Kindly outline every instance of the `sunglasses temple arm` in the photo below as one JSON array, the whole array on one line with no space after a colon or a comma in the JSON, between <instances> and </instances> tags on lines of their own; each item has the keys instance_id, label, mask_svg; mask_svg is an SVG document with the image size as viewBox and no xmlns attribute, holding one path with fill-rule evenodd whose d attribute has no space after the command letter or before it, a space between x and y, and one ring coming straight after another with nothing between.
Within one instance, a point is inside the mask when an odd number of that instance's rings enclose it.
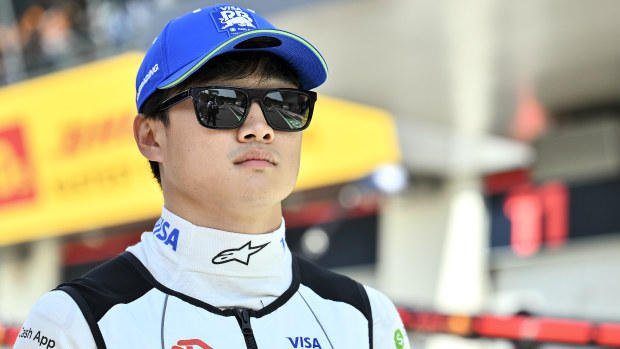
<instances>
[{"instance_id":1,"label":"sunglasses temple arm","mask_svg":"<svg viewBox=\"0 0 620 349\"><path fill-rule=\"evenodd\" d=\"M159 110L164 110L171 107L184 100L191 96L191 89L188 89L168 99L161 103Z\"/></svg>"}]
</instances>

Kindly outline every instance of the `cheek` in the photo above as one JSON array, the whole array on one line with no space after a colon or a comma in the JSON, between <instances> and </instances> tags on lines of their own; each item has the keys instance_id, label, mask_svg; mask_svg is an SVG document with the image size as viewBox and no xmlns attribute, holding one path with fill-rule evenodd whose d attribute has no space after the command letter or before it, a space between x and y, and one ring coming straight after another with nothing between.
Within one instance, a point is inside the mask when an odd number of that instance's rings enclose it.
<instances>
[{"instance_id":1,"label":"cheek","mask_svg":"<svg viewBox=\"0 0 620 349\"><path fill-rule=\"evenodd\" d=\"M291 134L292 138L288 140L284 156L286 157L286 162L289 172L296 178L299 171L301 153L301 146L302 140L301 133L297 134Z\"/></svg>"},{"instance_id":2,"label":"cheek","mask_svg":"<svg viewBox=\"0 0 620 349\"><path fill-rule=\"evenodd\" d=\"M167 147L167 161L178 180L186 183L196 181L204 180L204 177L212 173L217 173L217 167L222 165L223 159L217 159L225 154L225 148L226 143L221 138L225 135L220 131L213 131L199 126L191 122L180 122L170 128Z\"/></svg>"}]
</instances>

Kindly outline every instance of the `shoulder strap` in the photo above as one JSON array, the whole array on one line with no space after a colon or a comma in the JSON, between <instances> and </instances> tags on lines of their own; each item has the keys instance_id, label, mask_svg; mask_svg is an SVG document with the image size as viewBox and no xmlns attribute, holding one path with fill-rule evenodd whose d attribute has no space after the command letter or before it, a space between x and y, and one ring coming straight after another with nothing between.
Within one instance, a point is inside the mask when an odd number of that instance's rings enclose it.
<instances>
[{"instance_id":1,"label":"shoulder strap","mask_svg":"<svg viewBox=\"0 0 620 349\"><path fill-rule=\"evenodd\" d=\"M319 266L296 255L293 255L293 262L298 270L300 283L312 289L317 294L323 298L339 302L347 303L353 306L365 316L368 321L369 344L369 348L372 349L373 343L373 326L372 311L367 292L363 285L350 278L343 275L332 272Z\"/></svg>"},{"instance_id":2,"label":"shoulder strap","mask_svg":"<svg viewBox=\"0 0 620 349\"><path fill-rule=\"evenodd\" d=\"M121 303L128 303L137 299L154 287L132 264L140 261L128 252L125 252L108 261L79 278L67 283L60 284L56 289L65 292L72 297L82 312L91 330L98 349L105 349L106 346L97 322L115 305Z\"/></svg>"}]
</instances>

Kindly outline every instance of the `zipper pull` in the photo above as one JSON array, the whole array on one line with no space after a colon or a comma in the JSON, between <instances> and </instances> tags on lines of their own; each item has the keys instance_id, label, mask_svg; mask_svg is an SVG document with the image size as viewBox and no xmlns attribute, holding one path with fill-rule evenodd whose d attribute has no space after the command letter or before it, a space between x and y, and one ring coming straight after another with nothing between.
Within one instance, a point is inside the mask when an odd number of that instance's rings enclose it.
<instances>
[{"instance_id":1,"label":"zipper pull","mask_svg":"<svg viewBox=\"0 0 620 349\"><path fill-rule=\"evenodd\" d=\"M237 313L237 317L238 317L241 323L241 329L244 334L251 334L253 331L251 327L250 320L249 310L244 308L245 309L236 309Z\"/></svg>"},{"instance_id":2,"label":"zipper pull","mask_svg":"<svg viewBox=\"0 0 620 349\"><path fill-rule=\"evenodd\" d=\"M235 314L239 321L240 325L246 344L246 349L258 349L256 341L254 337L252 328L251 327L250 320L249 309L241 309L237 308Z\"/></svg>"}]
</instances>

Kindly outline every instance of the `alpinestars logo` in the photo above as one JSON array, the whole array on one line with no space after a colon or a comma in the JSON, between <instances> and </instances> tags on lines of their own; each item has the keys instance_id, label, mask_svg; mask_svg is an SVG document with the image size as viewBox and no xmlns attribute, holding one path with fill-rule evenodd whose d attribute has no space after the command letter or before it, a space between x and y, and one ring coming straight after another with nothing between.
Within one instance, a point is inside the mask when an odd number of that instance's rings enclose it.
<instances>
[{"instance_id":1,"label":"alpinestars logo","mask_svg":"<svg viewBox=\"0 0 620 349\"><path fill-rule=\"evenodd\" d=\"M192 349L196 348L207 349L213 349L213 348L202 341L198 339L192 339L188 340L178 340L177 345L173 345L171 349Z\"/></svg>"},{"instance_id":2,"label":"alpinestars logo","mask_svg":"<svg viewBox=\"0 0 620 349\"><path fill-rule=\"evenodd\" d=\"M236 261L245 265L248 265L251 256L257 253L270 243L268 242L262 245L256 246L252 246L250 241L238 248L229 249L222 251L215 256L212 260L212 264L221 264Z\"/></svg>"}]
</instances>

